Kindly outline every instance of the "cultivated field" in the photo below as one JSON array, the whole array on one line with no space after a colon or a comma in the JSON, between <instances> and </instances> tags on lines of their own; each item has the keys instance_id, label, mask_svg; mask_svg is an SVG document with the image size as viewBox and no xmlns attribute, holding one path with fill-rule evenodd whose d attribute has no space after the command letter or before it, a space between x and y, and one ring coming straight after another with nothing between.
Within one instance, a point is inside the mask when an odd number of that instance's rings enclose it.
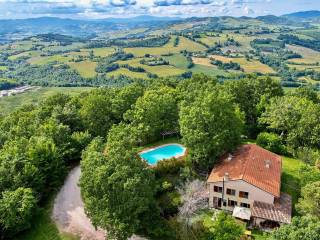
<instances>
[{"instance_id":1,"label":"cultivated field","mask_svg":"<svg viewBox=\"0 0 320 240\"><path fill-rule=\"evenodd\" d=\"M174 47L174 37L172 37L169 42L165 45L161 47L148 47L130 48L126 48L124 49L126 52L134 54L137 57L141 57L145 55L146 54L155 55L159 56L162 55L178 53L183 50L187 50L192 52L196 52L205 50L207 48L202 45L193 41L190 40L184 37L180 37L180 40L178 46Z\"/></svg>"},{"instance_id":2,"label":"cultivated field","mask_svg":"<svg viewBox=\"0 0 320 240\"><path fill-rule=\"evenodd\" d=\"M121 69L118 69L107 74L107 75L111 77L112 76L117 77L121 75L127 76L132 78L147 79L148 77L146 73L134 72L127 70L129 69L123 68L119 68Z\"/></svg>"},{"instance_id":3,"label":"cultivated field","mask_svg":"<svg viewBox=\"0 0 320 240\"><path fill-rule=\"evenodd\" d=\"M57 93L63 93L67 94L74 95L78 94L82 92L91 90L93 88L85 87L49 87L47 88L40 88L39 90L31 91L13 96L5 97L0 98L0 104L1 114L4 114L9 113L13 111L18 107L24 104L35 104L44 99Z\"/></svg>"},{"instance_id":4,"label":"cultivated field","mask_svg":"<svg viewBox=\"0 0 320 240\"><path fill-rule=\"evenodd\" d=\"M249 61L245 58L232 58L216 55L212 55L211 57L217 60L219 60L225 63L232 62L238 63L244 70L246 72L250 73L254 73L256 72L266 74L275 73L275 71L270 67L264 64L257 60L249 60Z\"/></svg>"},{"instance_id":5,"label":"cultivated field","mask_svg":"<svg viewBox=\"0 0 320 240\"><path fill-rule=\"evenodd\" d=\"M80 75L86 78L94 77L97 73L96 73L95 69L97 65L97 63L96 62L88 61L84 61L80 62L69 62L68 65L73 69L74 69L80 73Z\"/></svg>"},{"instance_id":6,"label":"cultivated field","mask_svg":"<svg viewBox=\"0 0 320 240\"><path fill-rule=\"evenodd\" d=\"M287 48L292 51L300 54L304 58L298 59L291 59L288 61L294 63L315 64L320 62L320 52L307 48L299 46L289 45L287 45Z\"/></svg>"},{"instance_id":7,"label":"cultivated field","mask_svg":"<svg viewBox=\"0 0 320 240\"><path fill-rule=\"evenodd\" d=\"M118 61L119 64L127 64L134 67L141 67L145 69L146 71L151 73L156 74L160 77L165 77L179 75L185 72L185 70L178 68L174 66L168 65L151 66L145 65L140 63L141 59L140 58L136 58L136 59L125 61Z\"/></svg>"}]
</instances>

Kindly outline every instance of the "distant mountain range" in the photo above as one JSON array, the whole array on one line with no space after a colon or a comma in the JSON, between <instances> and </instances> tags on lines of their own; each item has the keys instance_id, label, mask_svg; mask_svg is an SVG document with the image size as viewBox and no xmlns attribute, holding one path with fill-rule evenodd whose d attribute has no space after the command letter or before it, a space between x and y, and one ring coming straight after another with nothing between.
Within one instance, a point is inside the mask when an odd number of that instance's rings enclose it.
<instances>
[{"instance_id":1,"label":"distant mountain range","mask_svg":"<svg viewBox=\"0 0 320 240\"><path fill-rule=\"evenodd\" d=\"M188 19L175 17L160 17L145 15L129 18L110 18L94 20L85 19L81 20L77 19L66 19L51 17L46 17L26 19L16 19L0 20L0 42L4 42L44 33L55 33L80 37L90 38L101 34L108 33L120 30L128 30L136 28L147 28L151 29L160 28L164 28L170 24L177 22L192 22L200 20L202 19L194 17ZM307 11L303 12L298 12L281 16L275 16L271 15L258 17L256 19L270 24L293 25L302 26L307 22L315 21L320 22L320 11ZM219 16L214 18L219 20ZM209 17L205 19L214 19Z\"/></svg>"},{"instance_id":2,"label":"distant mountain range","mask_svg":"<svg viewBox=\"0 0 320 240\"><path fill-rule=\"evenodd\" d=\"M146 15L140 15L142 16L138 16L130 18L111 18L103 19L103 21L109 22L118 23L139 22L152 22L157 21L164 22L168 22L173 21L180 20L183 18L175 17L161 17Z\"/></svg>"},{"instance_id":3,"label":"distant mountain range","mask_svg":"<svg viewBox=\"0 0 320 240\"><path fill-rule=\"evenodd\" d=\"M297 12L289 14L283 15L283 17L296 18L302 18L306 19L313 18L319 18L320 16L320 11L312 10L314 11L309 11Z\"/></svg>"},{"instance_id":4,"label":"distant mountain range","mask_svg":"<svg viewBox=\"0 0 320 240\"><path fill-rule=\"evenodd\" d=\"M4 41L7 39L15 39L43 33L55 33L83 37L90 37L100 33L105 33L118 30L126 30L140 27L149 28L160 26L169 22L179 21L179 18L170 18L150 16L139 16L131 18L112 18L93 20L86 19L82 20L76 19L66 19L51 17L47 17L24 19L16 19L0 20L0 40Z\"/></svg>"}]
</instances>

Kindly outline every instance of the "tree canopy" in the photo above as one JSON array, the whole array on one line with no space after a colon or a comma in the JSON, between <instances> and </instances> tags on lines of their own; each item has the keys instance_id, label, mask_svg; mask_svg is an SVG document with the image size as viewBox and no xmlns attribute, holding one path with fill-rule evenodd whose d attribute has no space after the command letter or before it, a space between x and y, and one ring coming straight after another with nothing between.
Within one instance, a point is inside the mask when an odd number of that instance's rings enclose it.
<instances>
[{"instance_id":1,"label":"tree canopy","mask_svg":"<svg viewBox=\"0 0 320 240\"><path fill-rule=\"evenodd\" d=\"M144 224L143 217L156 209L151 209L154 205L154 183L153 185L154 177L151 170L137 156L135 152L129 150L125 150L117 153L113 151L104 156L103 152L104 146L101 139L97 139L92 142L84 153L81 165L83 173L81 177L81 188L86 206L86 210L94 225L106 229L110 237L114 239L126 239L141 229Z\"/></svg>"},{"instance_id":2,"label":"tree canopy","mask_svg":"<svg viewBox=\"0 0 320 240\"><path fill-rule=\"evenodd\" d=\"M207 170L213 167L215 160L225 152L233 150L239 143L242 130L243 120L243 116L238 108L233 103L229 95L222 91L217 87L214 92L209 92L197 97L191 104L182 103L180 113L179 123L183 142L189 150L192 161L197 165Z\"/></svg>"}]
</instances>

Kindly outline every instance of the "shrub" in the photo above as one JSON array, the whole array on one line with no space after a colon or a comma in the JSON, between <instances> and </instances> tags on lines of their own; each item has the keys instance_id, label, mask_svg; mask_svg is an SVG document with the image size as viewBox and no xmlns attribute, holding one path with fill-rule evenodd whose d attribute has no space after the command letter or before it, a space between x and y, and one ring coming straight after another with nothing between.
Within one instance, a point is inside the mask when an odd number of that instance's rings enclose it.
<instances>
[{"instance_id":1,"label":"shrub","mask_svg":"<svg viewBox=\"0 0 320 240\"><path fill-rule=\"evenodd\" d=\"M281 138L277 134L264 132L262 133L260 133L257 138L257 144L262 147L266 149L275 153L281 154L285 154L286 152L285 146L283 144Z\"/></svg>"},{"instance_id":2,"label":"shrub","mask_svg":"<svg viewBox=\"0 0 320 240\"><path fill-rule=\"evenodd\" d=\"M180 169L184 167L185 163L185 161L180 160L182 159L170 158L172 159L163 160L158 162L156 166L154 167L156 176L159 177L161 177L167 174L176 174L180 172Z\"/></svg>"}]
</instances>

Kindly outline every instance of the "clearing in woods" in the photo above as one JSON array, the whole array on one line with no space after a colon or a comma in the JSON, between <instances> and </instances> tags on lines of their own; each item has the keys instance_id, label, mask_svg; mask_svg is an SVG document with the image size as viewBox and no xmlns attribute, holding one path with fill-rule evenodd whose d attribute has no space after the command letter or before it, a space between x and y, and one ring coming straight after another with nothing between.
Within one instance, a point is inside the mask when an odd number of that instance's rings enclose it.
<instances>
[{"instance_id":1,"label":"clearing in woods","mask_svg":"<svg viewBox=\"0 0 320 240\"><path fill-rule=\"evenodd\" d=\"M179 37L179 42L178 46L174 47L174 42L175 36L172 36L169 42L163 46L161 47L146 47L128 48L124 48L125 52L131 53L133 54L137 57L143 57L145 54L156 55L158 56L163 55L178 53L183 50L187 50L193 52L203 51L207 48L206 47L200 44L188 39L184 37Z\"/></svg>"},{"instance_id":2,"label":"clearing in woods","mask_svg":"<svg viewBox=\"0 0 320 240\"><path fill-rule=\"evenodd\" d=\"M73 69L74 69L80 73L80 75L86 78L88 78L96 76L97 73L96 73L95 69L97 65L97 63L96 62L88 61L83 61L81 62L69 62L68 65Z\"/></svg>"}]
</instances>

